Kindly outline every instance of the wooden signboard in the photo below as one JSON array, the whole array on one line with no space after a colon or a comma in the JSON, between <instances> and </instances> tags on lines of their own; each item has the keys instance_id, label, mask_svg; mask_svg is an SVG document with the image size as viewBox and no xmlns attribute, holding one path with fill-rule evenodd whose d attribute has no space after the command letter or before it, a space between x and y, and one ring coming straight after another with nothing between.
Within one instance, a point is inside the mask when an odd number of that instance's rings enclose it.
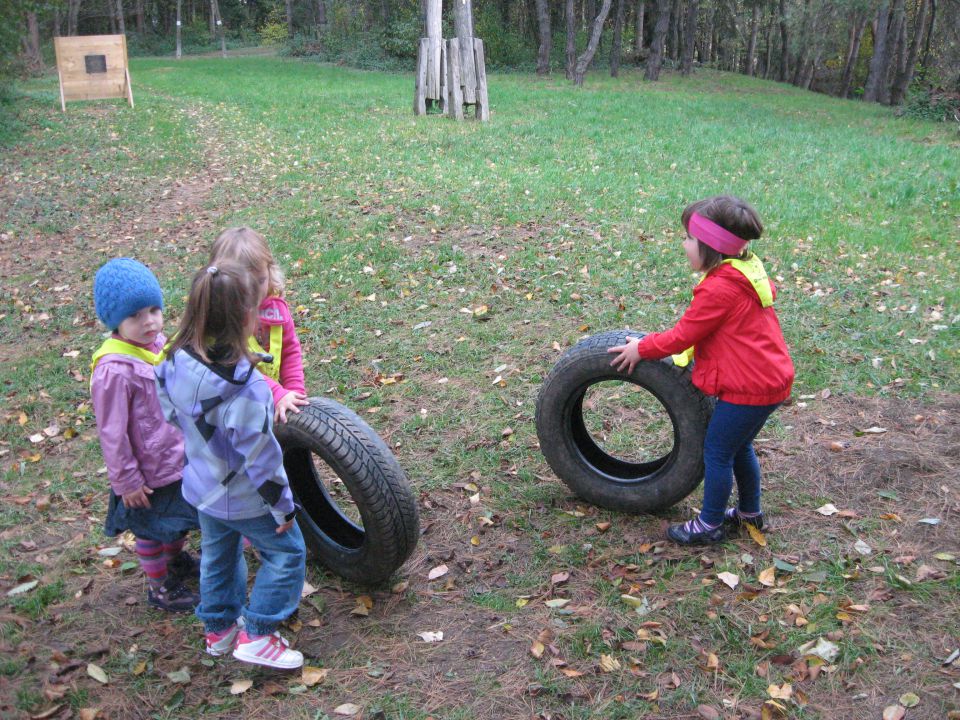
<instances>
[{"instance_id":1,"label":"wooden signboard","mask_svg":"<svg viewBox=\"0 0 960 720\"><path fill-rule=\"evenodd\" d=\"M134 106L128 66L126 40L125 35L91 35L91 36L54 37L59 79L62 111L66 112L66 101L127 97L130 107Z\"/></svg>"}]
</instances>

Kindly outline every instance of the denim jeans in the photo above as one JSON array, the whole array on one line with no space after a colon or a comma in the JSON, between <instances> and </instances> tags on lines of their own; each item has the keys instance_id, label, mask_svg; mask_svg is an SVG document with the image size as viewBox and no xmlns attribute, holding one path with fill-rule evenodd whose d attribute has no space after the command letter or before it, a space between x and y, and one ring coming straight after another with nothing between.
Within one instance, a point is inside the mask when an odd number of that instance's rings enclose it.
<instances>
[{"instance_id":1,"label":"denim jeans","mask_svg":"<svg viewBox=\"0 0 960 720\"><path fill-rule=\"evenodd\" d=\"M717 402L707 429L704 445L704 499L700 517L703 522L712 526L722 524L735 476L738 490L738 508L745 513L760 512L761 476L759 463L753 448L753 440L779 404L760 406L740 405L722 401Z\"/></svg>"},{"instance_id":2,"label":"denim jeans","mask_svg":"<svg viewBox=\"0 0 960 720\"><path fill-rule=\"evenodd\" d=\"M305 547L302 535L296 523L284 534L276 534L277 523L270 514L243 520L222 520L200 511L199 515L201 534L201 555L200 602L195 613L203 621L206 632L219 632L231 627L242 614L249 634L266 635L275 631L280 622L291 616L298 607L305 578ZM242 546L242 537L247 537L259 553L260 566L247 604L247 569Z\"/></svg>"}]
</instances>

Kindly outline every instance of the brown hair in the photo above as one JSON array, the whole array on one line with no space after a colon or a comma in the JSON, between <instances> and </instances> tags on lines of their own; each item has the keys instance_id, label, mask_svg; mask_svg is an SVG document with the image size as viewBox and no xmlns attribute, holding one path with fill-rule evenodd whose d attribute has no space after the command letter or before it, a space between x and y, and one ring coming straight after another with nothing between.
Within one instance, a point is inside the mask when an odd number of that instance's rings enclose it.
<instances>
[{"instance_id":1,"label":"brown hair","mask_svg":"<svg viewBox=\"0 0 960 720\"><path fill-rule=\"evenodd\" d=\"M744 240L756 240L762 235L763 225L755 209L747 202L734 196L726 195L719 195L697 201L689 205L683 210L681 218L684 229L689 232L689 222L692 215L696 213L708 219ZM747 259L752 253L747 246L737 255L725 255L698 240L698 244L703 271L708 272L717 267L727 258Z\"/></svg>"},{"instance_id":2,"label":"brown hair","mask_svg":"<svg viewBox=\"0 0 960 720\"><path fill-rule=\"evenodd\" d=\"M255 364L259 359L248 348L251 325L251 315L257 312L259 290L253 278L241 264L234 262L225 262L217 266L212 265L201 269L193 277L188 300L179 328L166 354L171 357L180 348L191 351L204 362L234 365L244 358Z\"/></svg>"},{"instance_id":3,"label":"brown hair","mask_svg":"<svg viewBox=\"0 0 960 720\"><path fill-rule=\"evenodd\" d=\"M244 265L251 273L266 269L268 276L268 295L283 295L285 280L284 273L276 262L264 237L250 227L242 226L225 230L216 238L211 249L210 264L217 265L226 261L234 261Z\"/></svg>"}]
</instances>

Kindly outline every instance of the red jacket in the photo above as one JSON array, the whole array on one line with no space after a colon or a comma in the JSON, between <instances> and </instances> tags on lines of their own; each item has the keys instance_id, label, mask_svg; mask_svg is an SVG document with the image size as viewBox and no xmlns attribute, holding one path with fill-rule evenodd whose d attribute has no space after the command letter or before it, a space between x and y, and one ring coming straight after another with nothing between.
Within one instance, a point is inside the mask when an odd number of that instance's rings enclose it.
<instances>
[{"instance_id":1,"label":"red jacket","mask_svg":"<svg viewBox=\"0 0 960 720\"><path fill-rule=\"evenodd\" d=\"M694 365L692 381L704 393L734 404L751 405L767 405L781 402L789 397L794 377L794 369L774 307L763 308L756 292L745 275L727 263L712 270L700 284L695 287L693 301L677 324L667 332L647 334L640 342L638 348L641 359L655 360L679 353L694 345ZM774 298L776 291L771 281Z\"/></svg>"}]
</instances>

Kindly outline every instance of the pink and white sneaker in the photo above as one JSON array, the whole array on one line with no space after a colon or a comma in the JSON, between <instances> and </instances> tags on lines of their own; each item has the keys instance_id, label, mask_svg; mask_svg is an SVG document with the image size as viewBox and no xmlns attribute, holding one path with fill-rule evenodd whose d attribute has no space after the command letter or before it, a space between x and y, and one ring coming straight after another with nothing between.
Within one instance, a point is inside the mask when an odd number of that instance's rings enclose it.
<instances>
[{"instance_id":1,"label":"pink and white sneaker","mask_svg":"<svg viewBox=\"0 0 960 720\"><path fill-rule=\"evenodd\" d=\"M287 642L276 632L269 635L251 636L244 630L240 630L236 640L236 645L232 654L234 658L246 662L273 668L286 670L299 668L303 666L303 656L300 652L290 649Z\"/></svg>"},{"instance_id":2,"label":"pink and white sneaker","mask_svg":"<svg viewBox=\"0 0 960 720\"><path fill-rule=\"evenodd\" d=\"M226 629L220 632L209 632L205 634L206 644L206 651L209 655L216 656L221 656L226 654L233 650L236 644L238 636L242 628L242 618L237 623Z\"/></svg>"}]
</instances>

